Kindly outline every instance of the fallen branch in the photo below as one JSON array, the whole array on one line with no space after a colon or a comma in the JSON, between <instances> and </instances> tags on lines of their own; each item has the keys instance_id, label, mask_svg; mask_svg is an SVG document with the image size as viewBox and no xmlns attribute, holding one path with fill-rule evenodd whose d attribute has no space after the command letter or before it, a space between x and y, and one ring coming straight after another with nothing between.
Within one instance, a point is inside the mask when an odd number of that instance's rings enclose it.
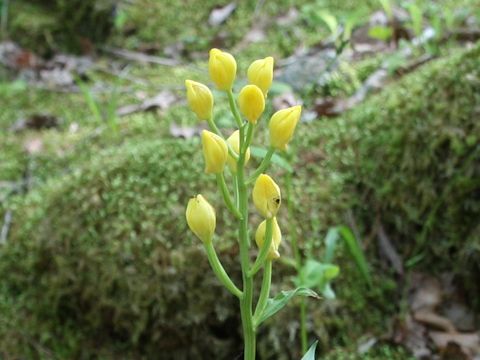
<instances>
[{"instance_id":1,"label":"fallen branch","mask_svg":"<svg viewBox=\"0 0 480 360\"><path fill-rule=\"evenodd\" d=\"M131 61L135 61L143 63L148 63L166 66L177 66L181 64L177 60L165 58L149 55L143 53L130 51L129 50L119 49L107 47L103 47L102 50L108 53Z\"/></svg>"},{"instance_id":2,"label":"fallen branch","mask_svg":"<svg viewBox=\"0 0 480 360\"><path fill-rule=\"evenodd\" d=\"M8 235L12 220L12 212L11 210L7 210L4 216L3 226L2 227L0 233L0 245L2 245L6 243Z\"/></svg>"}]
</instances>

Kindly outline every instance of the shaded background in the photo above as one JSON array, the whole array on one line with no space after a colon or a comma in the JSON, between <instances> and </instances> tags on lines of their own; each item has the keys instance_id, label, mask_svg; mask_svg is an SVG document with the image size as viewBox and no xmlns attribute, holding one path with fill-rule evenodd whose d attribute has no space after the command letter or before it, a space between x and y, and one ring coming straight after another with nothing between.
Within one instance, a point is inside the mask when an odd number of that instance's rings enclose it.
<instances>
[{"instance_id":1,"label":"shaded background","mask_svg":"<svg viewBox=\"0 0 480 360\"><path fill-rule=\"evenodd\" d=\"M476 0L407 1L163 1L145 0L115 1L1 1L0 86L0 353L4 359L34 358L231 359L241 356L242 344L237 305L211 275L203 250L182 222L186 202L193 193L204 192L218 210L218 252L232 276L239 279L233 221L223 209L212 178L204 174L198 135L203 127L186 107L183 83L186 78L210 84L207 72L208 49L218 47L235 54L239 67L237 90L244 84L247 66L256 59L274 55L276 71L263 126L274 110L301 103L305 109L290 151L276 160L272 172L283 190L285 202L280 217L284 238L281 261L274 267L274 292L295 287L296 271L288 265L293 256L291 241L297 239L304 258L326 262L328 229L343 225L350 228L367 259L371 285L341 238L330 261L340 267L340 275L330 283L336 297L308 302L308 342L320 339L319 351L328 359L406 359L415 358L472 359L479 356L480 196L480 3ZM269 321L259 332L260 359L300 359L298 300ZM225 96L214 90L216 122L226 134L233 130ZM250 167L260 163L266 133L259 130ZM252 228L260 221L254 214Z\"/></svg>"}]
</instances>

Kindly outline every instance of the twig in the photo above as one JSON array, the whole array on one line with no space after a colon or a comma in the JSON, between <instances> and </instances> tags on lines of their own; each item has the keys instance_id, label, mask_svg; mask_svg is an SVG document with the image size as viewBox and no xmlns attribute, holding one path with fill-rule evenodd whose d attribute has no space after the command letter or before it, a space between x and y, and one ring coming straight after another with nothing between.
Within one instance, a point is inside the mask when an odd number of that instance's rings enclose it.
<instances>
[{"instance_id":1,"label":"twig","mask_svg":"<svg viewBox=\"0 0 480 360\"><path fill-rule=\"evenodd\" d=\"M165 58L149 55L143 53L130 51L129 50L119 49L107 47L103 47L102 50L108 53L128 60L135 61L143 63L149 63L166 66L172 66L170 67L181 65L177 60Z\"/></svg>"},{"instance_id":2,"label":"twig","mask_svg":"<svg viewBox=\"0 0 480 360\"><path fill-rule=\"evenodd\" d=\"M447 33L442 39L444 41L448 40L453 37L454 38L458 41L475 41L479 39L480 39L480 29L459 29Z\"/></svg>"},{"instance_id":3,"label":"twig","mask_svg":"<svg viewBox=\"0 0 480 360\"><path fill-rule=\"evenodd\" d=\"M377 231L377 235L379 246L391 264L396 273L400 275L404 274L403 262L400 256L394 247L388 236L385 231L382 224L378 221Z\"/></svg>"},{"instance_id":4,"label":"twig","mask_svg":"<svg viewBox=\"0 0 480 360\"><path fill-rule=\"evenodd\" d=\"M4 216L4 220L3 225L0 232L0 245L2 245L6 243L10 227L12 220L12 212L11 210L7 210Z\"/></svg>"},{"instance_id":5,"label":"twig","mask_svg":"<svg viewBox=\"0 0 480 360\"><path fill-rule=\"evenodd\" d=\"M436 58L437 57L429 54L424 54L424 55L412 62L411 62L405 66L400 68L396 70L396 73L401 76L403 76L415 70L419 67Z\"/></svg>"}]
</instances>

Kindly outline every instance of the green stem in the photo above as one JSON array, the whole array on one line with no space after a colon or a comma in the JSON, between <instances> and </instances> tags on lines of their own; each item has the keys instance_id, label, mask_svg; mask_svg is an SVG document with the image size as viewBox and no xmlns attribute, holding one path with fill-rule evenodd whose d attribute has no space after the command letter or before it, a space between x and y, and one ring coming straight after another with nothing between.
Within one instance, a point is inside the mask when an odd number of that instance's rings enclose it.
<instances>
[{"instance_id":1,"label":"green stem","mask_svg":"<svg viewBox=\"0 0 480 360\"><path fill-rule=\"evenodd\" d=\"M216 125L213 119L213 115L211 118L207 119L210 129L211 130L217 135L221 137L221 138L225 140L222 133ZM236 153L228 143L226 143L228 148L229 155L233 157L236 160L234 161L238 161L238 156Z\"/></svg>"},{"instance_id":2,"label":"green stem","mask_svg":"<svg viewBox=\"0 0 480 360\"><path fill-rule=\"evenodd\" d=\"M247 129L246 140L244 146L245 148L241 150L246 153L246 151L252 140L255 128L255 124L249 123L247 125Z\"/></svg>"},{"instance_id":3,"label":"green stem","mask_svg":"<svg viewBox=\"0 0 480 360\"><path fill-rule=\"evenodd\" d=\"M204 243L209 262L213 270L217 277L224 286L236 297L241 299L243 294L242 291L237 288L228 275L224 269L219 259L213 246L212 242Z\"/></svg>"},{"instance_id":4,"label":"green stem","mask_svg":"<svg viewBox=\"0 0 480 360\"><path fill-rule=\"evenodd\" d=\"M248 199L247 190L244 173L245 153L241 151L237 165L237 179L239 202L239 209L242 216L239 229L240 254L241 262L243 285L243 295L240 300L241 315L244 338L244 360L255 360L256 352L256 335L252 315L253 293L253 279L248 273L250 267L249 250L248 225ZM243 149L243 140L241 136L240 141L240 149Z\"/></svg>"},{"instance_id":5,"label":"green stem","mask_svg":"<svg viewBox=\"0 0 480 360\"><path fill-rule=\"evenodd\" d=\"M234 204L229 192L226 184L224 175L223 173L219 173L218 175L217 173L217 181L218 185L221 190L223 197L224 200L227 207L230 211L236 218L241 219L242 215Z\"/></svg>"},{"instance_id":6,"label":"green stem","mask_svg":"<svg viewBox=\"0 0 480 360\"><path fill-rule=\"evenodd\" d=\"M235 207L238 208L239 208L239 202L238 185L238 179L235 173L233 177L234 179L234 189Z\"/></svg>"},{"instance_id":7,"label":"green stem","mask_svg":"<svg viewBox=\"0 0 480 360\"><path fill-rule=\"evenodd\" d=\"M256 308L254 314L254 321L255 327L259 326L258 321L264 310L267 304L267 301L269 297L270 289L271 285L272 267L272 260L267 260L266 264L265 262L263 277L261 290Z\"/></svg>"},{"instance_id":8,"label":"green stem","mask_svg":"<svg viewBox=\"0 0 480 360\"><path fill-rule=\"evenodd\" d=\"M275 151L274 147L269 147L268 151L267 152L260 165L255 171L247 180L247 184L249 184L255 181L259 175L260 175L267 169L270 164L271 159Z\"/></svg>"},{"instance_id":9,"label":"green stem","mask_svg":"<svg viewBox=\"0 0 480 360\"><path fill-rule=\"evenodd\" d=\"M231 89L227 91L227 94L231 111L234 116L235 120L240 131L242 134L243 122L241 116L236 105L232 90Z\"/></svg>"},{"instance_id":10,"label":"green stem","mask_svg":"<svg viewBox=\"0 0 480 360\"><path fill-rule=\"evenodd\" d=\"M308 337L306 325L306 303L304 297L301 297L300 302L300 322L301 342L302 354L306 353L308 349Z\"/></svg>"},{"instance_id":11,"label":"green stem","mask_svg":"<svg viewBox=\"0 0 480 360\"><path fill-rule=\"evenodd\" d=\"M211 130L216 134L222 137L223 139L223 136L221 132L215 123L212 115L207 121Z\"/></svg>"},{"instance_id":12,"label":"green stem","mask_svg":"<svg viewBox=\"0 0 480 360\"><path fill-rule=\"evenodd\" d=\"M265 263L269 254L271 246L272 241L273 225L273 218L268 218L270 219L266 219L266 227L264 243L262 247L252 268L250 269L249 274L250 276L254 276L262 267Z\"/></svg>"}]
</instances>

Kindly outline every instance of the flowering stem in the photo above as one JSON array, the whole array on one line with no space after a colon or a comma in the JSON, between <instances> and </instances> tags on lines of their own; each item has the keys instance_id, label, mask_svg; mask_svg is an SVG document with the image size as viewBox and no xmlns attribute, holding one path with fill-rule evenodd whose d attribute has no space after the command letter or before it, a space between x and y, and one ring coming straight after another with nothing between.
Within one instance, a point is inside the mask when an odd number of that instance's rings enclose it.
<instances>
[{"instance_id":1,"label":"flowering stem","mask_svg":"<svg viewBox=\"0 0 480 360\"><path fill-rule=\"evenodd\" d=\"M247 180L247 184L249 184L256 180L258 176L262 174L267 168L270 164L271 159L275 151L275 148L271 147L270 146L267 152L260 165L255 171Z\"/></svg>"},{"instance_id":2,"label":"flowering stem","mask_svg":"<svg viewBox=\"0 0 480 360\"><path fill-rule=\"evenodd\" d=\"M204 243L207 254L208 259L211 266L213 270L217 277L220 281L232 294L238 298L242 298L243 293L236 286L232 281L224 269L219 259L213 246L212 241Z\"/></svg>"},{"instance_id":3,"label":"flowering stem","mask_svg":"<svg viewBox=\"0 0 480 360\"><path fill-rule=\"evenodd\" d=\"M240 130L240 132L242 132L243 124L241 117L235 102L232 90L231 89L227 91L227 94L231 111L234 116L236 123Z\"/></svg>"},{"instance_id":4,"label":"flowering stem","mask_svg":"<svg viewBox=\"0 0 480 360\"><path fill-rule=\"evenodd\" d=\"M223 139L223 136L221 132L217 126L216 125L213 119L213 116L209 118L208 117L207 121L211 130L216 134L222 137Z\"/></svg>"},{"instance_id":5,"label":"flowering stem","mask_svg":"<svg viewBox=\"0 0 480 360\"><path fill-rule=\"evenodd\" d=\"M252 268L250 269L249 274L251 276L255 275L263 266L269 254L271 246L272 241L273 227L273 219L269 217L266 221L266 226L264 243L262 247Z\"/></svg>"},{"instance_id":6,"label":"flowering stem","mask_svg":"<svg viewBox=\"0 0 480 360\"><path fill-rule=\"evenodd\" d=\"M258 321L264 310L266 306L270 291L271 284L272 268L272 261L268 259L265 263L263 277L261 290L258 302L255 310L254 317L254 321L255 327L259 326Z\"/></svg>"},{"instance_id":7,"label":"flowering stem","mask_svg":"<svg viewBox=\"0 0 480 360\"><path fill-rule=\"evenodd\" d=\"M246 140L244 145L244 149L242 149L242 151L246 152L246 150L250 144L251 143L255 128L255 124L253 124L249 122L247 125L247 129Z\"/></svg>"},{"instance_id":8,"label":"flowering stem","mask_svg":"<svg viewBox=\"0 0 480 360\"><path fill-rule=\"evenodd\" d=\"M253 278L248 273L250 267L249 250L248 223L248 198L244 170L246 147L243 146L244 137L240 136L240 154L237 166L237 180L238 192L239 208L242 218L240 221L239 233L240 253L243 284L243 294L240 300L241 315L244 338L244 360L255 360L256 352L256 335L252 316L253 294Z\"/></svg>"},{"instance_id":9,"label":"flowering stem","mask_svg":"<svg viewBox=\"0 0 480 360\"><path fill-rule=\"evenodd\" d=\"M239 219L242 219L242 215L234 204L229 192L226 184L224 175L223 173L219 173L218 175L217 173L217 181L218 185L221 190L225 203L227 207L234 216Z\"/></svg>"}]
</instances>

